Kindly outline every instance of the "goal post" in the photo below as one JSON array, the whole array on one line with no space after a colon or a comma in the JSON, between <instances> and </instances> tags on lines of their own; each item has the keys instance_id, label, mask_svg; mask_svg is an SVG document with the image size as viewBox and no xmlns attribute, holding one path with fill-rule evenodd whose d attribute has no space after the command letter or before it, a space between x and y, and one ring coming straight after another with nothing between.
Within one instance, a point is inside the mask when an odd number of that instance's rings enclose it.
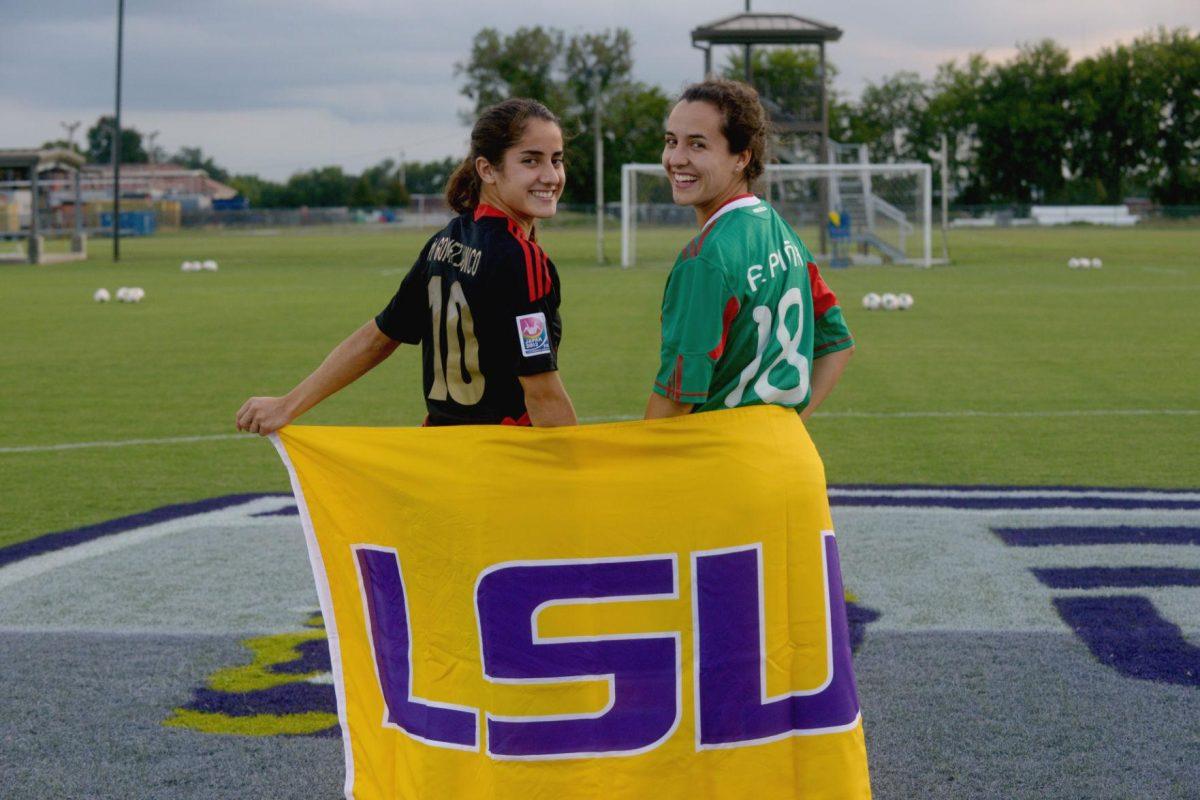
<instances>
[{"instance_id":1,"label":"goal post","mask_svg":"<svg viewBox=\"0 0 1200 800\"><path fill-rule=\"evenodd\" d=\"M826 233L838 227L840 245L845 252L838 254L840 264L869 264L890 263L927 267L935 263L932 254L932 168L928 163L792 164L769 164L753 189L792 225L815 256L828 265L834 253L817 250L834 250ZM672 259L695 232L694 210L673 204L669 183L661 164L632 163L621 166L621 263L624 268L646 260Z\"/></svg>"}]
</instances>

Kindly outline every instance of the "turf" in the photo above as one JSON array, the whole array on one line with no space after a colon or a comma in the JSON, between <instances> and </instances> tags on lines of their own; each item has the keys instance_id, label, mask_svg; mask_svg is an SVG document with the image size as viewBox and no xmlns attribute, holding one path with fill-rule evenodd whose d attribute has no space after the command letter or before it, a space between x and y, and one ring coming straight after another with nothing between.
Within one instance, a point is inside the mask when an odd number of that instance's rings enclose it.
<instances>
[{"instance_id":1,"label":"turf","mask_svg":"<svg viewBox=\"0 0 1200 800\"><path fill-rule=\"evenodd\" d=\"M860 267L824 273L844 302L859 348L841 385L811 425L832 483L1032 484L1175 487L1200 487L1196 432L1200 419L1200 330L1195 322L1200 293L1200 228L1114 229L1072 228L953 231L949 242L954 265L925 270L896 267ZM429 232L373 232L361 229L244 234L209 232L123 240L121 263L111 263L106 240L93 240L91 261L42 267L0 266L0 545L166 504L237 492L288 490L285 476L271 447L252 439L27 452L3 448L233 433L234 413L248 395L283 393L317 364L332 346L385 304ZM669 261L688 235L686 230L640 231L641 266L630 270L594 266L594 238L590 228L564 226L545 230L543 243L560 268L564 285L562 373L582 418L596 420L640 415L656 367L660 296ZM306 424L411 425L422 419L418 351L405 347L385 365L303 418ZM862 312L856 300L868 291L908 291L917 299L912 312ZM148 294L141 305L94 304L94 288L142 285ZM1065 267L1071 256L1102 256L1104 270L1072 271ZM181 260L218 259L218 273L181 273ZM619 252L615 234L607 250Z\"/></svg>"}]
</instances>

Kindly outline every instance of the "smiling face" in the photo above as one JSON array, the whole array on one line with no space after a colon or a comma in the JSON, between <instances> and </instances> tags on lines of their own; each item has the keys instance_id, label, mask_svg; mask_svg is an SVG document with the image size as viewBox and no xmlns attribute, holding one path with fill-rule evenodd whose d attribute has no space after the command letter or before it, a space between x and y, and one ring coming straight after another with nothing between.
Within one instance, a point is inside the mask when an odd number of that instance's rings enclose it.
<instances>
[{"instance_id":1,"label":"smiling face","mask_svg":"<svg viewBox=\"0 0 1200 800\"><path fill-rule=\"evenodd\" d=\"M662 162L671 182L674 203L693 206L701 223L730 199L749 190L743 171L750 159L749 151L731 154L728 141L722 132L724 120L721 111L711 103L682 101L675 106L667 121Z\"/></svg>"},{"instance_id":2,"label":"smiling face","mask_svg":"<svg viewBox=\"0 0 1200 800\"><path fill-rule=\"evenodd\" d=\"M528 230L536 219L550 218L554 215L565 184L565 174L563 162L563 138L559 126L553 122L537 118L532 118L526 123L524 133L514 145L505 151L500 165L494 165L481 156L476 161L476 167L483 182L480 200L503 211Z\"/></svg>"}]
</instances>

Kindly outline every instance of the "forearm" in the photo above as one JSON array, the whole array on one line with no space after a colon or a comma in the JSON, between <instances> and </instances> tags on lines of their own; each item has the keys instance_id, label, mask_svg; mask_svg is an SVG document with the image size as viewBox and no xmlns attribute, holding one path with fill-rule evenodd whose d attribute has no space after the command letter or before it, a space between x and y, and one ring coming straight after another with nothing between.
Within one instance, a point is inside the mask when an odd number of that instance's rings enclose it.
<instances>
[{"instance_id":1,"label":"forearm","mask_svg":"<svg viewBox=\"0 0 1200 800\"><path fill-rule=\"evenodd\" d=\"M691 413L693 408L692 404L678 402L652 391L649 398L645 414L645 419L659 419L686 415Z\"/></svg>"},{"instance_id":2,"label":"forearm","mask_svg":"<svg viewBox=\"0 0 1200 800\"><path fill-rule=\"evenodd\" d=\"M398 344L380 332L374 320L370 320L333 349L318 368L291 390L284 398L290 417L294 419L365 374L384 360L395 350Z\"/></svg>"},{"instance_id":3,"label":"forearm","mask_svg":"<svg viewBox=\"0 0 1200 800\"><path fill-rule=\"evenodd\" d=\"M844 370L854 351L854 346L816 359L813 363L810 398L809 403L801 413L801 418L807 420L811 415L829 395L838 382Z\"/></svg>"},{"instance_id":4,"label":"forearm","mask_svg":"<svg viewBox=\"0 0 1200 800\"><path fill-rule=\"evenodd\" d=\"M526 409L533 427L555 427L577 425L578 421L572 402L561 380L560 374L556 371L520 378L525 394Z\"/></svg>"}]
</instances>

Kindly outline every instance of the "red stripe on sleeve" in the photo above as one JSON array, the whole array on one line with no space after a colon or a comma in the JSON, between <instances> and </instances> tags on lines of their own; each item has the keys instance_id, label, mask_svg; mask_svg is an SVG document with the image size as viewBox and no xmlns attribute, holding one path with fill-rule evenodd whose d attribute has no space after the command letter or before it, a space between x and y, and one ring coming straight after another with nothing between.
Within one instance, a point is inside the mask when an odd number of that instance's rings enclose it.
<instances>
[{"instance_id":1,"label":"red stripe on sleeve","mask_svg":"<svg viewBox=\"0 0 1200 800\"><path fill-rule=\"evenodd\" d=\"M536 300L535 289L534 263L529 246L516 223L510 219L508 222L508 229L510 233L517 241L523 252L525 262L527 282L530 302Z\"/></svg>"},{"instance_id":2,"label":"red stripe on sleeve","mask_svg":"<svg viewBox=\"0 0 1200 800\"><path fill-rule=\"evenodd\" d=\"M726 303L722 319L722 334L718 346L708 353L709 357L715 360L720 358L725 348L729 331L733 320L741 307L736 297L731 297Z\"/></svg>"},{"instance_id":3,"label":"red stripe on sleeve","mask_svg":"<svg viewBox=\"0 0 1200 800\"><path fill-rule=\"evenodd\" d=\"M536 244L532 244L536 261L535 272L537 287L536 295L535 299L542 297L549 293L549 274L547 264L547 257L544 251Z\"/></svg>"},{"instance_id":4,"label":"red stripe on sleeve","mask_svg":"<svg viewBox=\"0 0 1200 800\"><path fill-rule=\"evenodd\" d=\"M832 307L837 305L837 298L825 283L819 273L817 265L810 261L807 266L813 300L814 314L815 318L819 319Z\"/></svg>"}]
</instances>

